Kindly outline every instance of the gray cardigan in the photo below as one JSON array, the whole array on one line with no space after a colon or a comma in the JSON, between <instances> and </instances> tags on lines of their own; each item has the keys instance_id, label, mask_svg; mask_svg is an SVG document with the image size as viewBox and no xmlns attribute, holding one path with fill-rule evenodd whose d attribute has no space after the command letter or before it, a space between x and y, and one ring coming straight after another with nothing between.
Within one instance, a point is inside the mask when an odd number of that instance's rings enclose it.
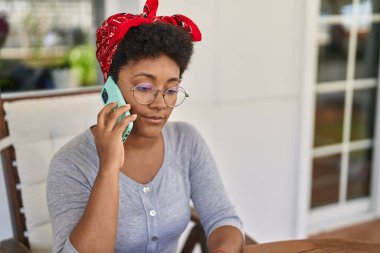
<instances>
[{"instance_id":1,"label":"gray cardigan","mask_svg":"<svg viewBox=\"0 0 380 253\"><path fill-rule=\"evenodd\" d=\"M218 227L225 225L232 225L242 231L242 224L228 198L226 194L214 160L205 142L195 128L185 122L167 123L162 132L165 149L165 154L163 164L154 178L150 183L143 185L120 173L119 215L117 237L115 252L147 253L162 252L172 253L176 251L179 237L188 224L190 216L190 201L191 199L200 217L207 236ZM69 235L80 219L86 207L91 190L98 172L99 161L93 136L91 130L86 131L73 139L57 152L51 161L47 185L47 196L49 211L53 228L53 252L78 252L69 241Z\"/></svg>"}]
</instances>

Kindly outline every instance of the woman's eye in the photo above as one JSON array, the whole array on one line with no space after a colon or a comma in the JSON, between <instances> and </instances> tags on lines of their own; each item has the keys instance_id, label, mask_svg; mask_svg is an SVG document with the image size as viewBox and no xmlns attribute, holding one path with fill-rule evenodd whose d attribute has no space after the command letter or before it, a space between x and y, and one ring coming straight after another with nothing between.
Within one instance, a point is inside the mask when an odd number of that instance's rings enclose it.
<instances>
[{"instance_id":1,"label":"woman's eye","mask_svg":"<svg viewBox=\"0 0 380 253\"><path fill-rule=\"evenodd\" d=\"M174 95L177 94L178 90L175 88L170 88L172 89L168 89L166 92L166 94L170 95Z\"/></svg>"},{"instance_id":2,"label":"woman's eye","mask_svg":"<svg viewBox=\"0 0 380 253\"><path fill-rule=\"evenodd\" d=\"M151 92L153 89L153 87L149 85L137 85L135 88L136 91L145 92Z\"/></svg>"}]
</instances>

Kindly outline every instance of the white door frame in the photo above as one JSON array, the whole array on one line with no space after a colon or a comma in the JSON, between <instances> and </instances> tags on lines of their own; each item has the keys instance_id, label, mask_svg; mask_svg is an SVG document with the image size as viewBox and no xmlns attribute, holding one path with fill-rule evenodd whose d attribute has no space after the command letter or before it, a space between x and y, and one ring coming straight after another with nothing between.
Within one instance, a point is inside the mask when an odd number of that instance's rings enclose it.
<instances>
[{"instance_id":1,"label":"white door frame","mask_svg":"<svg viewBox=\"0 0 380 253\"><path fill-rule=\"evenodd\" d=\"M376 217L380 217L380 76L378 79L378 86L376 103L377 103L375 123L374 134L374 139L373 160L373 164L374 168L378 168L373 170L373 175L371 185L372 183L372 189L373 205L374 213ZM380 72L380 63L379 65L379 74Z\"/></svg>"},{"instance_id":2,"label":"white door frame","mask_svg":"<svg viewBox=\"0 0 380 253\"><path fill-rule=\"evenodd\" d=\"M320 12L320 1L310 0L305 1L305 17L303 57L302 88L301 86L299 133L300 131L298 169L297 202L295 218L295 238L306 238L309 233L309 223L311 184L312 171L311 170L311 165L313 154L314 118L315 108L315 84L317 69L317 46L318 24ZM375 135L374 133L373 162L372 189L371 193L373 206L373 216L380 217L380 155L376 155L379 149L376 144L380 142L380 89L378 84L378 89L376 118ZM380 84L380 77L377 82Z\"/></svg>"},{"instance_id":3,"label":"white door frame","mask_svg":"<svg viewBox=\"0 0 380 253\"><path fill-rule=\"evenodd\" d=\"M295 237L301 239L307 237L308 220L311 186L311 163L314 128L314 115L315 106L314 85L316 78L317 59L316 50L316 39L318 19L319 15L320 1L311 0L307 0L305 6L305 17L303 57L302 85L301 87L299 133L300 131L299 145L298 174L299 176L297 180L298 184L297 188L298 190L296 214Z\"/></svg>"}]
</instances>

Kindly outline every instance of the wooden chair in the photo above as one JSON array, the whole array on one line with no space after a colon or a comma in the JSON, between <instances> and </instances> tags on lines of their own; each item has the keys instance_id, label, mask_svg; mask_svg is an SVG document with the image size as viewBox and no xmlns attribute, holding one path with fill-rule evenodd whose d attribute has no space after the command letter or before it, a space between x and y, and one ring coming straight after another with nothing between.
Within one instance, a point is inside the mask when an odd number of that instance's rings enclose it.
<instances>
[{"instance_id":1,"label":"wooden chair","mask_svg":"<svg viewBox=\"0 0 380 253\"><path fill-rule=\"evenodd\" d=\"M22 253L33 252L37 253L51 252L52 244L52 234L45 196L45 184L48 168L48 163L53 155L64 143L96 122L96 116L102 106L99 94L101 87L73 92L33 93L2 96L0 100L0 149L11 217L13 238L0 243L0 253ZM198 216L193 209L192 220L194 224L181 252L192 252L196 244L199 243L203 253L208 252L206 238ZM253 244L253 240L246 236L246 244ZM75 113L76 117L71 114Z\"/></svg>"},{"instance_id":2,"label":"wooden chair","mask_svg":"<svg viewBox=\"0 0 380 253\"><path fill-rule=\"evenodd\" d=\"M13 238L2 242L0 246L0 252L30 252L29 248L34 252L51 252L52 236L46 201L45 186L49 162L53 154L66 142L92 124L96 123L96 116L102 105L99 94L101 87L96 87L77 91L57 91L49 93L43 93L39 92L9 95L3 95L0 99L0 123L1 155L10 211ZM73 111L77 117L72 116ZM67 120L69 116L71 121Z\"/></svg>"}]
</instances>

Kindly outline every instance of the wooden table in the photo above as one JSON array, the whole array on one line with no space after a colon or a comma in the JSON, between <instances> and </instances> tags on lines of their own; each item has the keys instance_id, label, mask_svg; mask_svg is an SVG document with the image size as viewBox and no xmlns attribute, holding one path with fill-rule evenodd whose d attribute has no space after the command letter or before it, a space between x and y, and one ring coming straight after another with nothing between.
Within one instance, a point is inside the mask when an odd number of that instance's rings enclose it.
<instances>
[{"instance_id":1,"label":"wooden table","mask_svg":"<svg viewBox=\"0 0 380 253\"><path fill-rule=\"evenodd\" d=\"M261 244L253 245L244 247L243 253L299 253L303 252L312 253L375 253L380 253L380 244L373 244L355 241L341 240L319 239L309 239L307 240L297 240L276 242Z\"/></svg>"}]
</instances>

